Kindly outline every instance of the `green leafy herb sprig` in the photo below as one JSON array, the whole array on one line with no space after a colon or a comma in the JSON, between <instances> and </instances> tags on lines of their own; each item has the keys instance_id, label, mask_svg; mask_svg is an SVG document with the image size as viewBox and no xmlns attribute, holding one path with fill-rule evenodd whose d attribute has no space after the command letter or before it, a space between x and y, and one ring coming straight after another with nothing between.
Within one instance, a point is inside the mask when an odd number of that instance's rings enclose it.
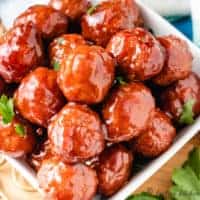
<instances>
[{"instance_id":1,"label":"green leafy herb sprig","mask_svg":"<svg viewBox=\"0 0 200 200\"><path fill-rule=\"evenodd\" d=\"M163 200L165 199L161 196L151 195L153 194L147 193L140 193L142 194L133 195L127 198L126 200Z\"/></svg>"},{"instance_id":2,"label":"green leafy herb sprig","mask_svg":"<svg viewBox=\"0 0 200 200\"><path fill-rule=\"evenodd\" d=\"M127 83L122 76L117 76L116 79L117 83L121 85L126 85Z\"/></svg>"},{"instance_id":3,"label":"green leafy herb sprig","mask_svg":"<svg viewBox=\"0 0 200 200\"><path fill-rule=\"evenodd\" d=\"M60 63L58 61L54 61L53 63L53 67L55 71L59 71L60 67Z\"/></svg>"},{"instance_id":4,"label":"green leafy herb sprig","mask_svg":"<svg viewBox=\"0 0 200 200\"><path fill-rule=\"evenodd\" d=\"M92 5L87 11L88 16L89 15L92 15L95 11L97 9L98 5Z\"/></svg>"},{"instance_id":5,"label":"green leafy herb sprig","mask_svg":"<svg viewBox=\"0 0 200 200\"><path fill-rule=\"evenodd\" d=\"M13 99L14 98L9 98L5 95L3 94L0 98L0 115L2 116L2 120L3 124L7 124L11 123L15 116L14 106ZM26 132L25 134L25 129L23 125L19 124L18 123L15 127L15 129L16 133L20 136L25 136Z\"/></svg>"},{"instance_id":6,"label":"green leafy herb sprig","mask_svg":"<svg viewBox=\"0 0 200 200\"><path fill-rule=\"evenodd\" d=\"M200 147L198 147L193 150L189 155L189 157L185 164L180 168L175 170L172 176L172 180L174 184L170 190L170 193L173 200L199 200L200 198Z\"/></svg>"},{"instance_id":7,"label":"green leafy herb sprig","mask_svg":"<svg viewBox=\"0 0 200 200\"><path fill-rule=\"evenodd\" d=\"M193 99L189 99L183 106L183 110L180 116L179 121L180 124L185 124L189 125L193 123L194 123L194 116L193 107L195 104L195 100Z\"/></svg>"}]
</instances>

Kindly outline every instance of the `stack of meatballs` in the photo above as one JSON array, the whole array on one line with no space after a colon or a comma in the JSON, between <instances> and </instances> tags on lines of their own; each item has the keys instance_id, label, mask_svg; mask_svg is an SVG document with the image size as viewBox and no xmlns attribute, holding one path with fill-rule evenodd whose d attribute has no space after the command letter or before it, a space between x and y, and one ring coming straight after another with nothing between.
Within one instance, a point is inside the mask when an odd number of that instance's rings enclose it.
<instances>
[{"instance_id":1,"label":"stack of meatballs","mask_svg":"<svg viewBox=\"0 0 200 200\"><path fill-rule=\"evenodd\" d=\"M97 193L107 196L114 195L129 179L133 170L135 154L145 158L155 158L168 149L176 136L176 128L192 122L194 120L185 120L185 112L189 109L192 119L200 113L200 79L195 73L191 72L193 57L186 42L172 35L156 37L146 28L139 9L133 0L109 0L93 5L87 0L51 0L48 5L36 5L29 8L16 18L11 29L0 38L0 90L2 95L0 99L0 151L15 157L24 157L37 172L38 181L45 194L45 199L54 200L92 200Z\"/></svg>"}]
</instances>

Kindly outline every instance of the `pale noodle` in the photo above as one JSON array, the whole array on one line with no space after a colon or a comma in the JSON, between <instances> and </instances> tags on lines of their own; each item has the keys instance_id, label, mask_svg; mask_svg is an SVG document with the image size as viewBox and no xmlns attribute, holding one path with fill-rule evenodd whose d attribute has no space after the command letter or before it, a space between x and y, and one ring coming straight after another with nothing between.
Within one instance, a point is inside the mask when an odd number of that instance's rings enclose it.
<instances>
[{"instance_id":1,"label":"pale noodle","mask_svg":"<svg viewBox=\"0 0 200 200\"><path fill-rule=\"evenodd\" d=\"M38 192L32 187L31 186L28 182L27 184L27 182L17 171L15 168L11 168L11 174L13 183L19 188L27 192Z\"/></svg>"},{"instance_id":2,"label":"pale noodle","mask_svg":"<svg viewBox=\"0 0 200 200\"><path fill-rule=\"evenodd\" d=\"M8 200L8 198L1 190L0 193L0 200Z\"/></svg>"}]
</instances>

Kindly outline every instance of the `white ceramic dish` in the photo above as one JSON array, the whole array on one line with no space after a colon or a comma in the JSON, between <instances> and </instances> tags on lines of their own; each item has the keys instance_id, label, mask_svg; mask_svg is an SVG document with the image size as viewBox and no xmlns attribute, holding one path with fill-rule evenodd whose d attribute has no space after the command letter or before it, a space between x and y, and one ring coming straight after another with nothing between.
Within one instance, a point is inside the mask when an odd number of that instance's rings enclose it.
<instances>
[{"instance_id":1,"label":"white ceramic dish","mask_svg":"<svg viewBox=\"0 0 200 200\"><path fill-rule=\"evenodd\" d=\"M168 151L163 154L158 158L151 162L146 166L145 166L143 170L132 177L128 184L124 187L117 193L110 198L110 200L123 200L140 186L149 178L163 165L180 149L200 130L200 117L195 120L197 121L191 126L187 127L180 132L179 132L177 137L173 144ZM174 34L182 38L187 41L190 47L193 54L194 59L193 66L193 70L200 75L200 51L197 47L178 31L165 20L143 4L140 0L137 0L139 6L140 6L146 25L152 29L156 35L163 35ZM5 156L7 161L11 163L32 185L32 186L38 190L42 193L38 186L37 180L34 171L27 165L25 161L18 159L14 159L6 155ZM14 8L15 1L21 4L23 2L20 0L6 0L4 1L0 1L0 15L1 17L2 5L6 2L12 1L12 4ZM5 11L2 16L4 22L4 17L8 23L11 21L7 19L12 13L8 9L6 13ZM24 3L31 2L44 2L47 0L23 0ZM19 13L13 12L13 15L15 15ZM28 6L24 6L25 9ZM6 24L9 26L11 24ZM6 7L3 8L6 9Z\"/></svg>"}]
</instances>

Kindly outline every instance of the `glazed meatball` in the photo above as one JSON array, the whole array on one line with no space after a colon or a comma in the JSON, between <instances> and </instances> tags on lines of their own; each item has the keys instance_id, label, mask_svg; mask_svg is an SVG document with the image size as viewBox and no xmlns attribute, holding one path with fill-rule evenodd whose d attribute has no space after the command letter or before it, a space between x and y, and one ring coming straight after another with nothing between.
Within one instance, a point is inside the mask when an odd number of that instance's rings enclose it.
<instances>
[{"instance_id":1,"label":"glazed meatball","mask_svg":"<svg viewBox=\"0 0 200 200\"><path fill-rule=\"evenodd\" d=\"M81 105L73 103L69 103L54 117L49 125L48 130L48 134L53 151L56 155L61 157L61 159L67 163L74 163L80 161L84 161L95 156L99 154L104 150L105 144L104 137L106 130L100 119L97 114L85 105Z\"/></svg>"},{"instance_id":2,"label":"glazed meatball","mask_svg":"<svg viewBox=\"0 0 200 200\"><path fill-rule=\"evenodd\" d=\"M106 123L108 130L106 138L109 141L114 142L127 141L137 136L146 128L151 111L155 108L155 104L154 99L149 89L141 83L133 83L122 85L110 94L110 96L105 103L103 110L103 117Z\"/></svg>"},{"instance_id":3,"label":"glazed meatball","mask_svg":"<svg viewBox=\"0 0 200 200\"><path fill-rule=\"evenodd\" d=\"M49 56L51 60L51 64L54 68L58 68L58 70L61 63L65 56L69 54L73 48L74 50L78 45L82 45L86 44L86 42L82 36L77 34L65 34L55 39L54 40L50 45L49 50Z\"/></svg>"},{"instance_id":4,"label":"glazed meatball","mask_svg":"<svg viewBox=\"0 0 200 200\"><path fill-rule=\"evenodd\" d=\"M160 101L161 105L161 107L167 115L175 121L179 121L180 119L181 113L182 115L184 105L189 101L193 99L195 102L192 109L195 116L197 116L200 112L200 79L195 73L191 73L188 77L182 80L180 80L170 86L165 90L162 92Z\"/></svg>"},{"instance_id":5,"label":"glazed meatball","mask_svg":"<svg viewBox=\"0 0 200 200\"><path fill-rule=\"evenodd\" d=\"M50 39L60 35L66 32L68 23L67 17L59 12L48 6L44 5L36 5L29 8L19 16L18 16L14 22L15 27L16 26L29 23L31 22L32 23L36 26L37 30L42 33L43 38L48 39Z\"/></svg>"},{"instance_id":6,"label":"glazed meatball","mask_svg":"<svg viewBox=\"0 0 200 200\"><path fill-rule=\"evenodd\" d=\"M94 42L98 45L105 46L113 35L121 30L126 30L124 29L132 30L136 26L140 25L141 21L141 18L138 6L137 6L133 0L107 0L97 5L95 10L91 13L89 13L85 14L82 18L81 24L82 28L82 34L85 38Z\"/></svg>"},{"instance_id":7,"label":"glazed meatball","mask_svg":"<svg viewBox=\"0 0 200 200\"><path fill-rule=\"evenodd\" d=\"M63 93L68 100L83 103L89 104L93 104L101 102L107 94L109 89L112 85L114 78L114 61L112 57L102 48L97 46L93 46L81 45L76 48L70 53L69 52L68 56L62 61L60 69L58 73L58 84Z\"/></svg>"},{"instance_id":8,"label":"glazed meatball","mask_svg":"<svg viewBox=\"0 0 200 200\"><path fill-rule=\"evenodd\" d=\"M19 157L31 152L33 149L35 145L35 139L34 134L33 136L34 131L31 125L26 121L19 116L15 116L11 122L6 124L3 120L2 116L0 116L0 151L4 152L14 157Z\"/></svg>"},{"instance_id":9,"label":"glazed meatball","mask_svg":"<svg viewBox=\"0 0 200 200\"><path fill-rule=\"evenodd\" d=\"M165 49L166 53L166 58L164 66L160 74L155 77L154 82L159 85L164 86L166 86L174 82L185 78L190 74L191 70L193 57L186 42L183 40L172 35L167 36L159 37L158 39Z\"/></svg>"},{"instance_id":10,"label":"glazed meatball","mask_svg":"<svg viewBox=\"0 0 200 200\"><path fill-rule=\"evenodd\" d=\"M119 65L119 69L126 75L129 80L140 80L144 81L160 73L164 64L165 58L163 49L159 43L152 34L145 30L141 28L135 28L134 30L130 31L125 30L120 32L113 36L108 44L107 49L116 58Z\"/></svg>"},{"instance_id":11,"label":"glazed meatball","mask_svg":"<svg viewBox=\"0 0 200 200\"><path fill-rule=\"evenodd\" d=\"M37 31L31 24L26 24L28 25L23 25L15 27L14 27L8 32L4 36L0 43L0 75L5 81L9 83L16 82L20 82L23 77L32 69L36 66L42 64L43 64L43 50L42 45L41 38Z\"/></svg>"},{"instance_id":12,"label":"glazed meatball","mask_svg":"<svg viewBox=\"0 0 200 200\"><path fill-rule=\"evenodd\" d=\"M89 0L50 0L49 5L53 7L55 9L60 11L66 15L72 20L77 20L86 12L90 5Z\"/></svg>"},{"instance_id":13,"label":"glazed meatball","mask_svg":"<svg viewBox=\"0 0 200 200\"><path fill-rule=\"evenodd\" d=\"M92 200L95 195L97 188L98 180L96 174L94 170L82 164L67 165L55 158L53 158L44 161L37 175L40 187L46 192L45 199L54 200Z\"/></svg>"},{"instance_id":14,"label":"glazed meatball","mask_svg":"<svg viewBox=\"0 0 200 200\"><path fill-rule=\"evenodd\" d=\"M116 192L127 182L131 172L133 158L132 153L123 146L118 144L107 148L100 156L99 164L97 168L97 174L99 181L99 188L100 192L104 194L105 196L109 196L115 193Z\"/></svg>"},{"instance_id":15,"label":"glazed meatball","mask_svg":"<svg viewBox=\"0 0 200 200\"><path fill-rule=\"evenodd\" d=\"M57 72L43 67L38 67L37 69L27 75L22 81L19 87L16 91L14 96L15 102L16 107L23 117L35 124L45 127L47 127L49 121L51 117L55 114L64 106L65 102L64 98L58 86L56 81L57 77Z\"/></svg>"},{"instance_id":16,"label":"glazed meatball","mask_svg":"<svg viewBox=\"0 0 200 200\"><path fill-rule=\"evenodd\" d=\"M141 133L137 139L133 142L134 144L133 146L135 151L140 154L146 157L151 157L149 158L157 157L168 149L172 143L176 135L176 130L171 123L170 118L162 112L157 109L153 111L149 120L148 126L146 130Z\"/></svg>"}]
</instances>

